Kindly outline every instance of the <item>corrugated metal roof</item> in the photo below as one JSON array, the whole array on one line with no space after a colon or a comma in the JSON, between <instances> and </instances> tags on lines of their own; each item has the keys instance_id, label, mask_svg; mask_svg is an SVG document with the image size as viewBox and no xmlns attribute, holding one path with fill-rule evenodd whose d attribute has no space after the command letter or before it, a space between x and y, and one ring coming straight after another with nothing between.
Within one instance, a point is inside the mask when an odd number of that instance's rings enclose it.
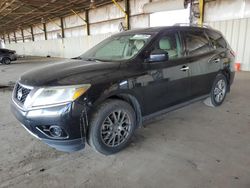
<instances>
[{"instance_id":1,"label":"corrugated metal roof","mask_svg":"<svg viewBox=\"0 0 250 188\"><path fill-rule=\"evenodd\" d=\"M5 33L16 30L16 29L26 27L46 21L49 19L53 19L59 17L67 15L72 14L71 9L77 12L86 10L91 8L92 5L96 7L111 3L113 2L109 0L49 0L0 0L0 34Z\"/></svg>"}]
</instances>

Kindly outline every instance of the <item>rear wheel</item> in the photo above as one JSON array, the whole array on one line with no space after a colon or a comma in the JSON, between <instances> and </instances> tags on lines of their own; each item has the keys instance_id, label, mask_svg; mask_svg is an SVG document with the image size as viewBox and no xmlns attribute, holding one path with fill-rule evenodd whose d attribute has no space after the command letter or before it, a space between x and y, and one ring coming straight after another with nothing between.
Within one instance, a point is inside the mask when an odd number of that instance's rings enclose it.
<instances>
[{"instance_id":1,"label":"rear wheel","mask_svg":"<svg viewBox=\"0 0 250 188\"><path fill-rule=\"evenodd\" d=\"M213 86L211 92L211 101L214 106L218 106L222 104L226 96L228 87L228 83L226 78L223 74L219 74L216 78L213 84Z\"/></svg>"},{"instance_id":2,"label":"rear wheel","mask_svg":"<svg viewBox=\"0 0 250 188\"><path fill-rule=\"evenodd\" d=\"M113 154L118 152L125 148L129 143L134 132L136 125L136 116L134 111L132 107L126 102L119 100L108 100L100 105L97 110L94 114L91 121L88 133L88 142L96 151L101 153L107 155Z\"/></svg>"},{"instance_id":3,"label":"rear wheel","mask_svg":"<svg viewBox=\"0 0 250 188\"><path fill-rule=\"evenodd\" d=\"M2 59L2 64L10 64L11 62L11 60L9 58L5 57Z\"/></svg>"}]
</instances>

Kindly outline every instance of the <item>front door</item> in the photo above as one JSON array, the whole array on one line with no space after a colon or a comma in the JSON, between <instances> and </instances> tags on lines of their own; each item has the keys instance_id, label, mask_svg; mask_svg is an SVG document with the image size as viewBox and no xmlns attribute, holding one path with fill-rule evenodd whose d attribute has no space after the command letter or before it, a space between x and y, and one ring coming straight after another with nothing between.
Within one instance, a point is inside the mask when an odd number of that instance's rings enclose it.
<instances>
[{"instance_id":1,"label":"front door","mask_svg":"<svg viewBox=\"0 0 250 188\"><path fill-rule=\"evenodd\" d=\"M144 74L138 78L143 86L145 109L146 114L145 115L159 111L171 106L185 101L189 96L190 91L189 68L189 64L185 60L183 56L183 50L181 41L179 33L176 31L171 31L161 35L154 43L150 49L151 52L158 50L165 51L168 55L169 59L168 60L153 62L148 62L144 67Z\"/></svg>"}]
</instances>

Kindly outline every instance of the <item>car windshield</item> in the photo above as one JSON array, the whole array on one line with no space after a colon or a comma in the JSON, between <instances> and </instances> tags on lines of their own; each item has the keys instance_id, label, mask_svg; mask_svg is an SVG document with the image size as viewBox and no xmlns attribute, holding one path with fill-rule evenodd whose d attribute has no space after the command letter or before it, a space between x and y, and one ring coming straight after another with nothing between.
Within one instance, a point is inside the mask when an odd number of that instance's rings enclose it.
<instances>
[{"instance_id":1,"label":"car windshield","mask_svg":"<svg viewBox=\"0 0 250 188\"><path fill-rule=\"evenodd\" d=\"M128 35L118 36L111 37L105 40L94 47L79 57L80 58L86 60L91 60L108 61L127 60L132 58L136 56L139 52L151 38L151 34L132 34Z\"/></svg>"}]
</instances>

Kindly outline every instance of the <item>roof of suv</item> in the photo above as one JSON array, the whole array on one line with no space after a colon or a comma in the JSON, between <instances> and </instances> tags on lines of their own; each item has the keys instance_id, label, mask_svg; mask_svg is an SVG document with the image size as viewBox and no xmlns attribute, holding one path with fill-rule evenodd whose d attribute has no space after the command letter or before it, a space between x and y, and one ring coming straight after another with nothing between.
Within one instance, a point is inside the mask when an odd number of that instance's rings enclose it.
<instances>
[{"instance_id":1,"label":"roof of suv","mask_svg":"<svg viewBox=\"0 0 250 188\"><path fill-rule=\"evenodd\" d=\"M215 31L220 33L219 31L215 30L212 28L205 26L204 27L196 25L189 25L191 26L184 25L186 26L179 25L175 25L173 26L169 26L153 27L137 29L134 29L122 32L123 33L119 33L116 35L125 34L142 33L158 33L167 29L179 29L190 28L195 30L198 29L207 29Z\"/></svg>"}]
</instances>

